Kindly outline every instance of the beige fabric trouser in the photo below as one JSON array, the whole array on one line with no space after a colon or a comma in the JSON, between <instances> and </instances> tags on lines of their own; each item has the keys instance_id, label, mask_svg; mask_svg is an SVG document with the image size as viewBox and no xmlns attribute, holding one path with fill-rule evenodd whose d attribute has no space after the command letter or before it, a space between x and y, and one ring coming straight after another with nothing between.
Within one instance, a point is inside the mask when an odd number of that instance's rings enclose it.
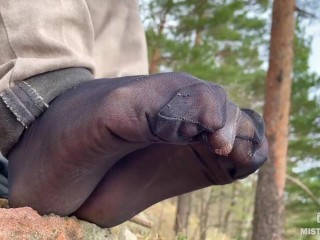
<instances>
[{"instance_id":1,"label":"beige fabric trouser","mask_svg":"<svg viewBox=\"0 0 320 240\"><path fill-rule=\"evenodd\" d=\"M138 0L32 0L28 1L16 0L0 0L0 137L0 151L5 155L16 142L24 128L28 127L47 107L52 100L64 91L82 82L97 78L147 74L148 70L147 52L145 37L139 14Z\"/></svg>"}]
</instances>

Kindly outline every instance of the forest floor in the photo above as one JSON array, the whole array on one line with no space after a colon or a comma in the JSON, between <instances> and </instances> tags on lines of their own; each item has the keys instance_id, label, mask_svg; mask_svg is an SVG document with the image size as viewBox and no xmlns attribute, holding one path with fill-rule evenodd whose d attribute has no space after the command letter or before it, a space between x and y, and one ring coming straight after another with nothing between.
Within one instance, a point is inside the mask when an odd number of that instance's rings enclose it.
<instances>
[{"instance_id":1,"label":"forest floor","mask_svg":"<svg viewBox=\"0 0 320 240\"><path fill-rule=\"evenodd\" d=\"M175 238L174 228L175 216L176 212L175 199L168 199L157 204L149 208L142 213L137 216L142 218L146 218L152 222L153 222L153 227L150 229L146 228L130 222L125 223L116 228L128 227L132 232L136 234L139 240L172 240L176 239L181 240L199 240L199 220L197 216L191 215L189 219L189 226L188 230L187 237L183 238ZM233 240L227 236L223 234L216 228L212 227L208 229L207 236L207 240Z\"/></svg>"}]
</instances>

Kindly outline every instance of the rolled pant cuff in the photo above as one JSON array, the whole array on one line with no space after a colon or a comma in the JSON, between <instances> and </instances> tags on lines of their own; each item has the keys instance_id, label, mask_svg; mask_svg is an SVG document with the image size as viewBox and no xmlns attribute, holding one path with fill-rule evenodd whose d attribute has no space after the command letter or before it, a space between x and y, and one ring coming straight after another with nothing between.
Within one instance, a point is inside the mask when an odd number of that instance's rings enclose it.
<instances>
[{"instance_id":1,"label":"rolled pant cuff","mask_svg":"<svg viewBox=\"0 0 320 240\"><path fill-rule=\"evenodd\" d=\"M5 156L16 142L17 142L24 129L31 125L33 121L45 111L49 107L49 103L55 98L67 90L83 82L88 81L93 79L93 76L89 70L85 68L67 68L38 75L17 83L9 89L7 89L0 93L1 100L0 103L0 114L1 118L0 127L0 152Z\"/></svg>"}]
</instances>

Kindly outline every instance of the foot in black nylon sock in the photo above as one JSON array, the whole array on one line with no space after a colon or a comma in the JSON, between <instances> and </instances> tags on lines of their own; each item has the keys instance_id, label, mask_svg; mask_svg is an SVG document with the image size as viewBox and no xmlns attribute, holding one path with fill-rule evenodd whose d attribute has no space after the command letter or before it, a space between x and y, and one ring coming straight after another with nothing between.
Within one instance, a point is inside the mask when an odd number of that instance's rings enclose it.
<instances>
[{"instance_id":1,"label":"foot in black nylon sock","mask_svg":"<svg viewBox=\"0 0 320 240\"><path fill-rule=\"evenodd\" d=\"M228 101L225 93L222 88L211 83L204 82L187 74L172 73L137 77L127 77L116 79L106 79L96 80L82 84L60 96L52 102L49 108L24 134L9 156L9 198L11 206L15 207L24 206L30 206L42 213L54 213L62 215L67 215L73 213L88 199L99 183L113 166L127 155L159 143L186 145L200 143L205 152L209 151L226 158L231 153L230 169L234 169L234 175L230 175L232 180L245 176L258 168L264 160L255 161L254 155L257 148L264 138L262 120L253 121L249 115L241 111L232 103ZM220 179L217 184L229 183L231 179ZM237 154L232 155L232 150L237 143ZM265 160L267 151L262 152ZM246 141L237 141L241 139Z\"/></svg>"},{"instance_id":2,"label":"foot in black nylon sock","mask_svg":"<svg viewBox=\"0 0 320 240\"><path fill-rule=\"evenodd\" d=\"M214 154L200 144L183 145L161 144L155 144L149 147L134 152L128 155L116 163L114 167L105 175L95 190L81 207L74 213L78 218L92 222L102 227L112 227L132 218L135 215L156 203L165 199L209 186L230 183L236 180L235 174L240 172L249 174L259 167L253 163L260 164L266 160L265 152L267 148L267 144L265 140L257 149L254 156L247 156L247 163L244 162L242 166L235 166L231 158L224 157ZM237 151L238 142L243 141L237 139L235 147L230 155L232 155Z\"/></svg>"}]
</instances>

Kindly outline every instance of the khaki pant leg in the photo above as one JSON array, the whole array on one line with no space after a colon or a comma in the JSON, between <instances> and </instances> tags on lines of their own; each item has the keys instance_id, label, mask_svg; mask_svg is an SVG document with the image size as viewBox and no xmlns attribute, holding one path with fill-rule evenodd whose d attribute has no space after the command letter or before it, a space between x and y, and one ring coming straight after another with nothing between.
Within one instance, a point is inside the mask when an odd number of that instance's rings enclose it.
<instances>
[{"instance_id":1,"label":"khaki pant leg","mask_svg":"<svg viewBox=\"0 0 320 240\"><path fill-rule=\"evenodd\" d=\"M24 128L26 128L47 108L49 103L57 96L71 87L93 78L91 72L94 72L93 59L94 33L91 17L85 0L66 0L62 1L50 0L32 0L28 1L14 0L0 0L0 128L0 152L6 155L18 139Z\"/></svg>"},{"instance_id":2,"label":"khaki pant leg","mask_svg":"<svg viewBox=\"0 0 320 240\"><path fill-rule=\"evenodd\" d=\"M106 77L115 77L131 75L139 75L148 73L148 65L146 41L143 27L140 18L138 0L86 0L90 13L93 25L95 38L94 56L96 72L95 77L99 78Z\"/></svg>"}]
</instances>

